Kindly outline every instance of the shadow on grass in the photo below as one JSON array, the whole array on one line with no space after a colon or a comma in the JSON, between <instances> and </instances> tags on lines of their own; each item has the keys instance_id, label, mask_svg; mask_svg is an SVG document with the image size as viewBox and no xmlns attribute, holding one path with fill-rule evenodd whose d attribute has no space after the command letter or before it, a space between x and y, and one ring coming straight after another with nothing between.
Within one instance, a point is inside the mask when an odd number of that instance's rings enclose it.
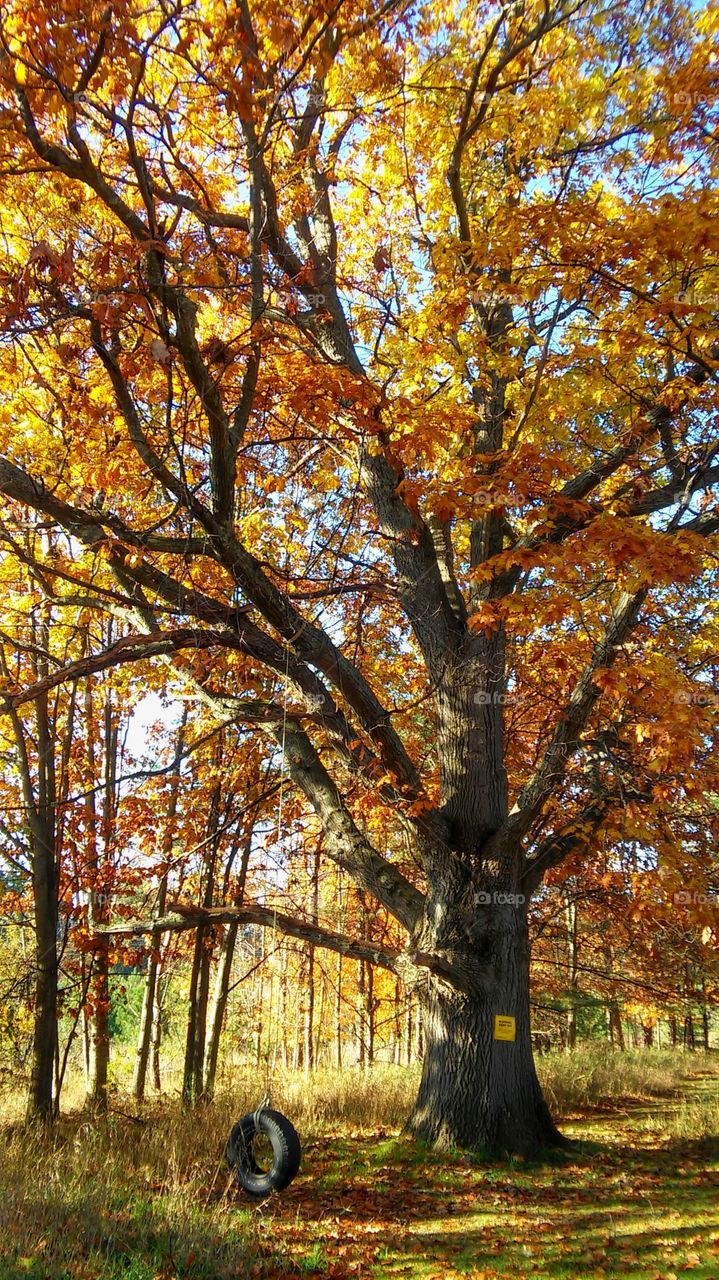
<instances>
[{"instance_id":1,"label":"shadow on grass","mask_svg":"<svg viewBox=\"0 0 719 1280\"><path fill-rule=\"evenodd\" d=\"M553 1153L550 1161L494 1160L458 1153L440 1155L405 1137L358 1136L310 1145L302 1179L262 1209L275 1240L283 1240L285 1229L293 1231L296 1266L307 1275L298 1228L318 1264L314 1271L334 1277L418 1277L484 1272L489 1277L600 1277L668 1276L676 1269L699 1280L719 1280L719 1266L712 1255L719 1237L719 1139L667 1141L660 1146L576 1140L569 1153Z\"/></svg>"}]
</instances>

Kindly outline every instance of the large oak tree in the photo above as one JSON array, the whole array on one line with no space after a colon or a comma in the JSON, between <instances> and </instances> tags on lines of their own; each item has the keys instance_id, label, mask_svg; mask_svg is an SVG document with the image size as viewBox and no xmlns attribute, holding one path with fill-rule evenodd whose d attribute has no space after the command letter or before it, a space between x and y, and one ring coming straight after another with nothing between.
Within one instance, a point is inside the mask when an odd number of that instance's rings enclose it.
<instances>
[{"instance_id":1,"label":"large oak tree","mask_svg":"<svg viewBox=\"0 0 719 1280\"><path fill-rule=\"evenodd\" d=\"M519 0L514 4L319 2L185 0L84 4L3 5L0 134L2 294L0 487L18 520L27 506L67 534L64 552L42 567L57 597L111 611L124 622L123 639L85 659L82 674L123 660L166 660L209 706L283 745L288 773L323 826L325 852L404 927L407 947L397 952L283 916L288 932L392 968L417 991L425 1014L425 1060L412 1129L429 1140L529 1150L558 1140L533 1069L529 1026L527 905L549 868L592 849L600 831L622 829L678 867L676 813L697 859L707 838L700 799L716 708L702 694L712 670L713 610L707 596L717 515L716 371L718 366L717 72L710 52L719 14L674 2L605 7L588 0ZM515 1018L516 1040L495 1039L495 1017ZM163 922L178 928L205 918L181 909ZM275 917L259 903L237 910L261 924ZM34 692L9 690L14 707Z\"/></svg>"}]
</instances>

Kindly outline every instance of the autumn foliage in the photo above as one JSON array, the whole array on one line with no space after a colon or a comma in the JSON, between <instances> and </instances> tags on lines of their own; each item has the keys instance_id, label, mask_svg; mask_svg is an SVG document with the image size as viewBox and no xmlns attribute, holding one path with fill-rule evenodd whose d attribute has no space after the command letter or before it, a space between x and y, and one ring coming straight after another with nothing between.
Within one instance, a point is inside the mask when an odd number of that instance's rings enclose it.
<instances>
[{"instance_id":1,"label":"autumn foliage","mask_svg":"<svg viewBox=\"0 0 719 1280\"><path fill-rule=\"evenodd\" d=\"M602 977L631 952L641 1007L715 994L717 798L716 589L719 260L716 10L677 2L652 5L400 3L176 3L80 5L3 5L0 62L0 480L6 620L2 640L6 750L21 754L0 778L10 804L62 825L30 836L21 865L54 878L77 948L90 947L96 978L133 922L147 947L190 946L200 1011L231 920L284 932L383 973L390 1002L407 986L433 1028L414 1129L430 1139L526 1146L556 1140L530 1063L527 928L539 963L559 903L563 944L572 936L571 903L581 897L585 956ZM164 846L152 791L116 793L117 726L149 687L193 707L183 741L194 763L172 773L171 722L163 762L180 783ZM491 1080L486 1113L470 1123L462 1096L439 1098L437 1079ZM517 1011L516 1079L490 1034L494 1014ZM255 873L272 847L278 798L285 804L275 882ZM187 1090L202 1091L202 1054L188 1042ZM552 999L578 987L576 947L568 982L540 977ZM51 708L52 794L40 739ZM106 807L69 798L92 791L94 767ZM354 887L340 912L341 876ZM206 839L214 857L188 855ZM192 924L194 942L172 940Z\"/></svg>"}]
</instances>

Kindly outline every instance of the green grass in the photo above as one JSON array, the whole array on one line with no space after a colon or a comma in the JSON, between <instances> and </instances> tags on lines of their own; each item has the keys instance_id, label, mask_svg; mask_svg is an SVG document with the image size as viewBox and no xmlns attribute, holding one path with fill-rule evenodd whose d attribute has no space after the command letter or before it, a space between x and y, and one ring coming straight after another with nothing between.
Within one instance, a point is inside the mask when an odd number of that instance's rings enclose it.
<instances>
[{"instance_id":1,"label":"green grass","mask_svg":"<svg viewBox=\"0 0 719 1280\"><path fill-rule=\"evenodd\" d=\"M278 1079L272 1103L291 1114L303 1138L304 1154L302 1173L285 1193L262 1202L250 1201L235 1185L220 1159L231 1122L257 1100L248 1078L208 1107L187 1115L174 1097L148 1106L139 1123L122 1114L95 1121L78 1112L63 1117L53 1137L29 1134L18 1124L5 1125L0 1166L0 1280L221 1280L326 1277L330 1280L443 1280L535 1277L626 1280L719 1279L719 1063L716 1056L631 1055L612 1063L606 1050L541 1064L564 1093L565 1132L579 1142L570 1154L542 1164L517 1159L494 1163L466 1153L437 1154L403 1135L400 1123L417 1077L405 1071ZM118 1100L117 1107L130 1112L131 1103Z\"/></svg>"}]
</instances>

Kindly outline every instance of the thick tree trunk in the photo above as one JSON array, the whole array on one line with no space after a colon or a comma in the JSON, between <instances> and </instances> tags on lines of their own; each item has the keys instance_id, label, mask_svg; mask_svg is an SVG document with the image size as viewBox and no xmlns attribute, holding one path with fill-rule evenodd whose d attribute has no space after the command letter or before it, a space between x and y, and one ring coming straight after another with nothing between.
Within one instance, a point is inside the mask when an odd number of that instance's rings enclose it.
<instances>
[{"instance_id":1,"label":"thick tree trunk","mask_svg":"<svg viewBox=\"0 0 719 1280\"><path fill-rule=\"evenodd\" d=\"M485 972L486 981L468 984L468 991L458 991L442 979L431 976L418 991L423 1010L424 1040L424 1065L416 1106L410 1121L410 1129L417 1136L437 1146L535 1153L545 1147L565 1144L549 1114L534 1067L530 1033L529 1000L529 949L525 913L514 908L494 907L499 919L486 931L480 970ZM495 1018L514 1018L515 1040L495 1039Z\"/></svg>"}]
</instances>

